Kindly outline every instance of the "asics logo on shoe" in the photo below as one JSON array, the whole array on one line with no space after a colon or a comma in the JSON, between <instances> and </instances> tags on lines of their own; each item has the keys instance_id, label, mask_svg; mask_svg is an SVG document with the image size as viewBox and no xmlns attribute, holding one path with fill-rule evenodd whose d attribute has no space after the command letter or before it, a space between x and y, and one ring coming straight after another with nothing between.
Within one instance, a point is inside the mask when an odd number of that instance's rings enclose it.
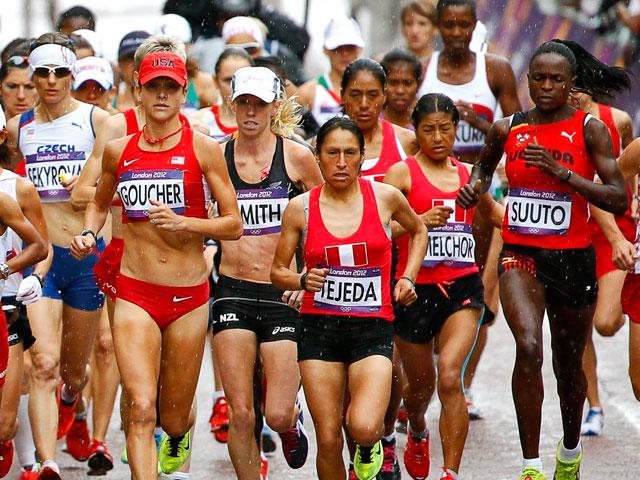
<instances>
[{"instance_id":1,"label":"asics logo on shoe","mask_svg":"<svg viewBox=\"0 0 640 480\"><path fill-rule=\"evenodd\" d=\"M127 167L135 162L139 160L140 159L134 159L132 160L124 160L123 164L125 168L126 167Z\"/></svg>"},{"instance_id":2,"label":"asics logo on shoe","mask_svg":"<svg viewBox=\"0 0 640 480\"><path fill-rule=\"evenodd\" d=\"M173 302L176 303L184 301L192 298L192 296L182 297L178 297L174 296L173 298Z\"/></svg>"},{"instance_id":3,"label":"asics logo on shoe","mask_svg":"<svg viewBox=\"0 0 640 480\"><path fill-rule=\"evenodd\" d=\"M219 321L222 322L230 322L239 321L236 314L234 313L227 313L225 314L221 314L219 317Z\"/></svg>"},{"instance_id":4,"label":"asics logo on shoe","mask_svg":"<svg viewBox=\"0 0 640 480\"><path fill-rule=\"evenodd\" d=\"M283 327L277 326L277 328L276 326L272 332L272 335L274 335L278 333L295 333L295 327Z\"/></svg>"},{"instance_id":5,"label":"asics logo on shoe","mask_svg":"<svg viewBox=\"0 0 640 480\"><path fill-rule=\"evenodd\" d=\"M573 142L573 137L575 136L576 132L574 132L571 134L568 133L564 131L562 131L561 134L561 136L563 136L567 138L572 144Z\"/></svg>"}]
</instances>

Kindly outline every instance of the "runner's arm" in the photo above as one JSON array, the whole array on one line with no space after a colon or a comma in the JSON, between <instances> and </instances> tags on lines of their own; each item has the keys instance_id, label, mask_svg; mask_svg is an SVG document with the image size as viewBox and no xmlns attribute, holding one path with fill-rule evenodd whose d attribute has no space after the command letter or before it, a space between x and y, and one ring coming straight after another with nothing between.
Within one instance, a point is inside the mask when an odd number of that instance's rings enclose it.
<instances>
[{"instance_id":1,"label":"runner's arm","mask_svg":"<svg viewBox=\"0 0 640 480\"><path fill-rule=\"evenodd\" d=\"M16 194L19 205L24 215L27 219L36 229L47 244L48 254L46 258L39 262L34 267L34 273L44 278L50 269L53 259L53 250L49 241L47 227L42 208L41 202L35 186L29 181L20 177L16 182Z\"/></svg>"},{"instance_id":2,"label":"runner's arm","mask_svg":"<svg viewBox=\"0 0 640 480\"><path fill-rule=\"evenodd\" d=\"M300 244L305 223L303 207L302 196L298 196L290 201L284 211L281 226L281 231L270 273L271 281L275 286L284 290L298 290L302 289L301 280L302 275L291 269L292 261L294 257L296 250Z\"/></svg>"},{"instance_id":3,"label":"runner's arm","mask_svg":"<svg viewBox=\"0 0 640 480\"><path fill-rule=\"evenodd\" d=\"M37 230L25 217L17 202L4 193L0 193L0 219L7 227L11 228L26 245L24 249L14 257L6 262L12 274L13 273L22 270L46 258L49 250L48 244L42 237Z\"/></svg>"},{"instance_id":4,"label":"runner's arm","mask_svg":"<svg viewBox=\"0 0 640 480\"><path fill-rule=\"evenodd\" d=\"M285 161L287 172L291 171L291 177L295 184L302 186L304 191L308 191L317 185L321 184L323 180L319 167L314 156L308 147L300 145L293 141L289 141L285 140L285 142L293 154L289 163L289 156L285 156Z\"/></svg>"},{"instance_id":5,"label":"runner's arm","mask_svg":"<svg viewBox=\"0 0 640 480\"><path fill-rule=\"evenodd\" d=\"M427 246L427 229L423 223L413 210L406 199L399 190L394 188L390 195L390 201L392 208L392 219L399 223L402 228L406 231L410 238L408 256L406 266L402 276L408 278L414 283L425 255Z\"/></svg>"},{"instance_id":6,"label":"runner's arm","mask_svg":"<svg viewBox=\"0 0 640 480\"><path fill-rule=\"evenodd\" d=\"M480 195L480 199L477 206L477 212L485 218L489 219L495 228L501 229L505 210L505 206L494 200L492 196L487 192L484 193Z\"/></svg>"}]
</instances>

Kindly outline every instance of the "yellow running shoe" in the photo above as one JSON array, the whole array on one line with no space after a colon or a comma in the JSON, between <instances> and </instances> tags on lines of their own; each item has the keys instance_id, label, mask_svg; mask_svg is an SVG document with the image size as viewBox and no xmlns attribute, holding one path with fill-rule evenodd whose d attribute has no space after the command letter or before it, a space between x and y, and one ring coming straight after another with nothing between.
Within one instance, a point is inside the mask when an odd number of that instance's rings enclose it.
<instances>
[{"instance_id":1,"label":"yellow running shoe","mask_svg":"<svg viewBox=\"0 0 640 480\"><path fill-rule=\"evenodd\" d=\"M557 446L556 455L556 469L554 475L554 480L580 480L580 464L583 457L582 450L574 460L568 461L561 459L560 455L560 451L563 440L561 439Z\"/></svg>"},{"instance_id":2,"label":"yellow running shoe","mask_svg":"<svg viewBox=\"0 0 640 480\"><path fill-rule=\"evenodd\" d=\"M187 432L184 436L173 438L165 435L160 445L159 455L159 463L162 473L169 474L173 473L180 468L189 456L191 451L192 441L190 432Z\"/></svg>"},{"instance_id":3,"label":"yellow running shoe","mask_svg":"<svg viewBox=\"0 0 640 480\"><path fill-rule=\"evenodd\" d=\"M521 476L520 476L519 480L546 480L546 476L535 467L526 467L522 472Z\"/></svg>"},{"instance_id":4,"label":"yellow running shoe","mask_svg":"<svg viewBox=\"0 0 640 480\"><path fill-rule=\"evenodd\" d=\"M361 480L370 480L374 479L381 469L383 461L383 449L380 439L377 443L370 447L362 447L358 444L354 458L354 470L358 479Z\"/></svg>"}]
</instances>

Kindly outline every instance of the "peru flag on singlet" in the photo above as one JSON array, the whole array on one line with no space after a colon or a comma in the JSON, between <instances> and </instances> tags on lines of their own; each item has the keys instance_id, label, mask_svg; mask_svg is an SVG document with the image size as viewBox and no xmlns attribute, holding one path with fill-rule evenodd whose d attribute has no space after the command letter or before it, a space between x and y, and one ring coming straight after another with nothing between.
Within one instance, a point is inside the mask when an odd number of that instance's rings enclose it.
<instances>
[{"instance_id":1,"label":"peru flag on singlet","mask_svg":"<svg viewBox=\"0 0 640 480\"><path fill-rule=\"evenodd\" d=\"M359 243L325 247L325 250L327 265L347 267L355 267L367 265L368 261L366 243Z\"/></svg>"},{"instance_id":2,"label":"peru flag on singlet","mask_svg":"<svg viewBox=\"0 0 640 480\"><path fill-rule=\"evenodd\" d=\"M432 206L434 207L441 206L448 207L452 208L454 212L447 222L452 223L450 222L458 223L465 223L466 221L467 210L464 209L458 205L456 203L455 199L433 199Z\"/></svg>"}]
</instances>

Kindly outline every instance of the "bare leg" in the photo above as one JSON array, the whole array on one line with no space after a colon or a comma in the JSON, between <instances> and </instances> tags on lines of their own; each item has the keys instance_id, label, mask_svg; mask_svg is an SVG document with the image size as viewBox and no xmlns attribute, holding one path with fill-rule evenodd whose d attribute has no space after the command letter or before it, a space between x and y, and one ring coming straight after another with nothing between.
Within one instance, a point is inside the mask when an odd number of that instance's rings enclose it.
<instances>
[{"instance_id":1,"label":"bare leg","mask_svg":"<svg viewBox=\"0 0 640 480\"><path fill-rule=\"evenodd\" d=\"M630 357L629 373L631 382L636 399L640 402L640 324L638 323L630 322L629 341L629 359Z\"/></svg>"},{"instance_id":2,"label":"bare leg","mask_svg":"<svg viewBox=\"0 0 640 480\"><path fill-rule=\"evenodd\" d=\"M279 433L284 433L293 427L297 420L299 412L295 405L297 393L300 385L300 374L297 361L297 346L295 342L286 340L263 343L260 346L262 368L267 381L265 408L266 421L270 428Z\"/></svg>"},{"instance_id":3,"label":"bare leg","mask_svg":"<svg viewBox=\"0 0 640 480\"><path fill-rule=\"evenodd\" d=\"M346 376L346 366L338 362L326 362L318 360L305 360L300 363L300 371L306 399L314 424L316 432L318 452L316 458L317 475L320 480L345 480L346 474L342 453L344 443L342 428L343 407Z\"/></svg>"},{"instance_id":4,"label":"bare leg","mask_svg":"<svg viewBox=\"0 0 640 480\"><path fill-rule=\"evenodd\" d=\"M254 432L256 421L254 409L253 380L257 352L256 337L252 330L230 329L217 333L214 337L214 349L229 408L229 422L228 449L237 477L241 480L254 480L259 477L260 463L258 446L255 439Z\"/></svg>"},{"instance_id":5,"label":"bare leg","mask_svg":"<svg viewBox=\"0 0 640 480\"><path fill-rule=\"evenodd\" d=\"M9 348L9 355L7 373L5 379L5 384L2 390L2 397L0 403L0 442L9 441L14 438L18 428L17 416L22 388L23 366L23 358L24 350L21 342Z\"/></svg>"}]
</instances>

